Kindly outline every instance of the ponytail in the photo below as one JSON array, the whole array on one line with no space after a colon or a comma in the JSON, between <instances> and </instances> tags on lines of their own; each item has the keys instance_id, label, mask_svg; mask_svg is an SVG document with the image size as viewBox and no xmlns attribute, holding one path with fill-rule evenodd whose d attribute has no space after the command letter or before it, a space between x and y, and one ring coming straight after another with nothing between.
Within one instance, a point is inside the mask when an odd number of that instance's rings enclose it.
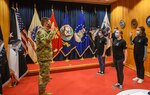
<instances>
[{"instance_id":1,"label":"ponytail","mask_svg":"<svg viewBox=\"0 0 150 95\"><path fill-rule=\"evenodd\" d=\"M146 37L145 28L142 26L138 27L140 28L142 32L142 36Z\"/></svg>"}]
</instances>

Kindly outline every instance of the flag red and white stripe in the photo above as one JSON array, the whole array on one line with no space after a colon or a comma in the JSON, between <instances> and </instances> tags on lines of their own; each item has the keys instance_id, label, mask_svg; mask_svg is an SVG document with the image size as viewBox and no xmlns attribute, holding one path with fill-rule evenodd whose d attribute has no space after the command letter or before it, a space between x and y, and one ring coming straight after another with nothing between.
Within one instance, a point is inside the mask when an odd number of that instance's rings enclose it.
<instances>
[{"instance_id":1,"label":"flag red and white stripe","mask_svg":"<svg viewBox=\"0 0 150 95\"><path fill-rule=\"evenodd\" d=\"M37 12L36 8L34 8L34 14L32 18L32 19L28 32L28 52L30 57L33 61L35 64L37 61L36 51L34 50L36 50L36 46L35 39L37 30L41 27L41 23Z\"/></svg>"},{"instance_id":2,"label":"flag red and white stripe","mask_svg":"<svg viewBox=\"0 0 150 95\"><path fill-rule=\"evenodd\" d=\"M26 54L28 54L28 39L27 32L25 28L24 24L19 12L17 10L16 14L19 27L21 35L21 38L22 44L24 48Z\"/></svg>"}]
</instances>

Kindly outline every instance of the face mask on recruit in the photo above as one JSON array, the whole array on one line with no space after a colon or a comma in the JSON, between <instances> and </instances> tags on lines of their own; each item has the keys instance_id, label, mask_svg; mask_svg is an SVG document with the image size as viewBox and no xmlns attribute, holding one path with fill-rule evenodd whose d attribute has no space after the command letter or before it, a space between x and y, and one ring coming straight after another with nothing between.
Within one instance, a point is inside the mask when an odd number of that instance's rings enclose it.
<instances>
[{"instance_id":1,"label":"face mask on recruit","mask_svg":"<svg viewBox=\"0 0 150 95\"><path fill-rule=\"evenodd\" d=\"M118 29L114 29L114 34L117 30Z\"/></svg>"},{"instance_id":2,"label":"face mask on recruit","mask_svg":"<svg viewBox=\"0 0 150 95\"><path fill-rule=\"evenodd\" d=\"M119 33L115 33L115 37L118 38L119 38Z\"/></svg>"},{"instance_id":3,"label":"face mask on recruit","mask_svg":"<svg viewBox=\"0 0 150 95\"><path fill-rule=\"evenodd\" d=\"M102 33L97 34L101 37L103 36Z\"/></svg>"},{"instance_id":4,"label":"face mask on recruit","mask_svg":"<svg viewBox=\"0 0 150 95\"><path fill-rule=\"evenodd\" d=\"M136 32L136 35L139 35L140 33L140 31L138 29Z\"/></svg>"}]
</instances>

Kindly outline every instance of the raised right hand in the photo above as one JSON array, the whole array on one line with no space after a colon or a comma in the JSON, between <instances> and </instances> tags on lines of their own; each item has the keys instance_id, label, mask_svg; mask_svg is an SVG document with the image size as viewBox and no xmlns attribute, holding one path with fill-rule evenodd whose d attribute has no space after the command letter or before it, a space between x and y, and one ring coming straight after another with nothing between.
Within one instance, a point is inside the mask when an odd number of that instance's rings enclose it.
<instances>
[{"instance_id":1,"label":"raised right hand","mask_svg":"<svg viewBox=\"0 0 150 95\"><path fill-rule=\"evenodd\" d=\"M54 31L55 25L54 27L54 22L52 22L51 27L51 31Z\"/></svg>"}]
</instances>

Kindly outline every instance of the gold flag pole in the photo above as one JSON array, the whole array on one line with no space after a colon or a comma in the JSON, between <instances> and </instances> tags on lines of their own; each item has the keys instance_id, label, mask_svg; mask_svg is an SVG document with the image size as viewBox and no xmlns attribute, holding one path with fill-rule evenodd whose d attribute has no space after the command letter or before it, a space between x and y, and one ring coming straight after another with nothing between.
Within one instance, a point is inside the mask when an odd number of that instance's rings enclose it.
<instances>
[{"instance_id":1,"label":"gold flag pole","mask_svg":"<svg viewBox=\"0 0 150 95\"><path fill-rule=\"evenodd\" d=\"M94 9L94 10L95 15L97 11L96 10L96 6ZM95 52L93 58L94 59L96 59Z\"/></svg>"},{"instance_id":2,"label":"gold flag pole","mask_svg":"<svg viewBox=\"0 0 150 95\"><path fill-rule=\"evenodd\" d=\"M81 6L81 11L83 15L83 6ZM80 60L84 60L83 55L80 59Z\"/></svg>"},{"instance_id":3,"label":"gold flag pole","mask_svg":"<svg viewBox=\"0 0 150 95\"><path fill-rule=\"evenodd\" d=\"M53 6L52 4L51 9L52 13L54 11ZM52 59L51 63L54 63L55 62L53 58Z\"/></svg>"},{"instance_id":4,"label":"gold flag pole","mask_svg":"<svg viewBox=\"0 0 150 95\"><path fill-rule=\"evenodd\" d=\"M67 13L68 12L67 7L67 5L65 5L65 12ZM71 61L67 58L69 57L67 56L65 61L67 62Z\"/></svg>"}]
</instances>

